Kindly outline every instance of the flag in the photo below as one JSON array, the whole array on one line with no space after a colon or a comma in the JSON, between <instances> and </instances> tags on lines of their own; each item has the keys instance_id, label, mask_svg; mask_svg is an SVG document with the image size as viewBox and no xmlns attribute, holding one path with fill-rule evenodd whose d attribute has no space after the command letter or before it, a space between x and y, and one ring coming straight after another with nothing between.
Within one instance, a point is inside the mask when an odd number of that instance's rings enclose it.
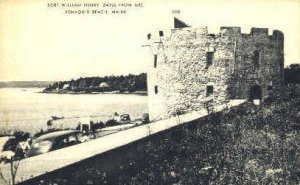
<instances>
[{"instance_id":1,"label":"flag","mask_svg":"<svg viewBox=\"0 0 300 185\"><path fill-rule=\"evenodd\" d=\"M178 28L191 27L185 23L177 18L175 16L174 18L174 28Z\"/></svg>"}]
</instances>

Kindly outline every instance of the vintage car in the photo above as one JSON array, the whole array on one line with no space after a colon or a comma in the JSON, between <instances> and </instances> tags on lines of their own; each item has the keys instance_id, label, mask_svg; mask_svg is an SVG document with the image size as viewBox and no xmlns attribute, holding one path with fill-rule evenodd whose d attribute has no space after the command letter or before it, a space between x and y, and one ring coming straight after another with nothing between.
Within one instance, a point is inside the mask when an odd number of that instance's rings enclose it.
<instances>
[{"instance_id":1,"label":"vintage car","mask_svg":"<svg viewBox=\"0 0 300 185\"><path fill-rule=\"evenodd\" d=\"M28 155L29 157L49 152L55 150L81 143L81 132L77 130L65 130L61 131L58 131L46 134L39 137L38 137L32 141L31 148Z\"/></svg>"},{"instance_id":2,"label":"vintage car","mask_svg":"<svg viewBox=\"0 0 300 185\"><path fill-rule=\"evenodd\" d=\"M131 119L129 114L124 114L120 115L120 123L123 124L127 124L131 122Z\"/></svg>"}]
</instances>

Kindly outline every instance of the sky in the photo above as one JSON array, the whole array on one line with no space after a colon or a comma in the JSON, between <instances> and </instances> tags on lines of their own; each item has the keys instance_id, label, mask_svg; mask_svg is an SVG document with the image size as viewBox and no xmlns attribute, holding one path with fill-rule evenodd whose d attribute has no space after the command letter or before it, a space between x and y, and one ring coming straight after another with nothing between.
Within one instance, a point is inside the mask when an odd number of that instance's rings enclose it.
<instances>
[{"instance_id":1,"label":"sky","mask_svg":"<svg viewBox=\"0 0 300 185\"><path fill-rule=\"evenodd\" d=\"M94 0L83 1L77 0L0 0L0 81L26 81L33 80L54 81L75 79L80 77L114 75L129 74L138 74L142 72L146 72L150 65L148 48L142 47L146 42L146 35L150 33L157 35L159 30L163 30L166 37L173 26L174 15L193 27L207 26L210 33L218 33L220 26L240 26L243 33L250 33L250 27L268 28L271 35L273 29L281 30L285 36L285 65L292 63L300 63L300 0L254 0L250 1L240 0L198 1L188 0L183 2L175 0L163 1L128 0L124 1ZM61 7L61 2L68 3L98 3L101 7L104 3L108 4L131 3L142 3L143 7L124 7L72 8L65 8ZM95 9L112 11L110 10L127 9L127 14L64 14L66 9L78 10ZM48 7L48 3L59 3L60 7ZM171 10L180 10L179 15Z\"/></svg>"}]
</instances>

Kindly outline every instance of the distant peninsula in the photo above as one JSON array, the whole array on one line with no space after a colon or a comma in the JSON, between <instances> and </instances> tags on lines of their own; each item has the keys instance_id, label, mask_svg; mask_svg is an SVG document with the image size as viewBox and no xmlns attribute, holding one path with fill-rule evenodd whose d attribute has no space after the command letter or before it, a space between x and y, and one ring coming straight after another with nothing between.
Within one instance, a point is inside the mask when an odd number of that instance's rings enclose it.
<instances>
[{"instance_id":1,"label":"distant peninsula","mask_svg":"<svg viewBox=\"0 0 300 185\"><path fill-rule=\"evenodd\" d=\"M43 90L43 93L48 93L69 94L73 94L96 93L118 93L147 94L147 90L146 73L142 73L138 75L129 74L129 75L112 76L96 77L84 77L86 78L73 79L69 81L61 81L52 83L48 87Z\"/></svg>"},{"instance_id":2,"label":"distant peninsula","mask_svg":"<svg viewBox=\"0 0 300 185\"><path fill-rule=\"evenodd\" d=\"M0 82L0 88L44 88L48 86L54 82L52 81L9 81L7 82Z\"/></svg>"}]
</instances>

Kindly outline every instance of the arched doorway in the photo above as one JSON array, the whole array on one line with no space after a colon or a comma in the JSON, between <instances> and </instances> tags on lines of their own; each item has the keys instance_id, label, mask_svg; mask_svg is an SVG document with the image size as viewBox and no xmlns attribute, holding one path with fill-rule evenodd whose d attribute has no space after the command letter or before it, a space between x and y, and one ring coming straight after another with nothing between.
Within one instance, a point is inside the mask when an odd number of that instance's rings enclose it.
<instances>
[{"instance_id":1,"label":"arched doorway","mask_svg":"<svg viewBox=\"0 0 300 185\"><path fill-rule=\"evenodd\" d=\"M250 100L257 99L262 99L262 93L261 86L259 85L255 85L251 87L250 90Z\"/></svg>"}]
</instances>

